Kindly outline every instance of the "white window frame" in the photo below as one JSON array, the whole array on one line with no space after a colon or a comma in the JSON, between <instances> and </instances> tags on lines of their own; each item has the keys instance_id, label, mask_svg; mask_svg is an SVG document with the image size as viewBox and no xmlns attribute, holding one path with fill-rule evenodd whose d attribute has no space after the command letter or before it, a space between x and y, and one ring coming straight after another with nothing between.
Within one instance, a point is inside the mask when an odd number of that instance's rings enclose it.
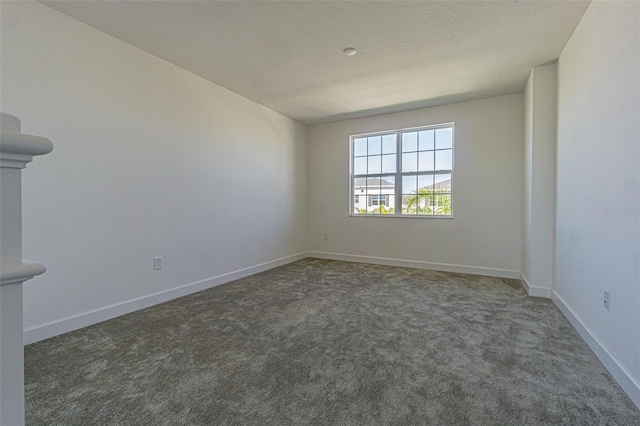
<instances>
[{"instance_id":1,"label":"white window frame","mask_svg":"<svg viewBox=\"0 0 640 426\"><path fill-rule=\"evenodd\" d=\"M454 216L454 199L453 194L454 180L456 135L454 122L431 125L374 132L351 135L349 139L349 200L348 205L350 217L364 217L368 218L375 217L400 218L443 219L452 219ZM452 160L451 169L413 172L402 172L402 133L406 133L418 131L442 129L443 128L451 128L452 132L452 145L451 150ZM406 175L437 175L439 174L449 174L451 177L451 188L450 192L451 202L451 213L447 215L425 214L402 214L402 177ZM354 176L354 140L359 138L388 135L396 133L396 169L395 173L384 173L360 175ZM393 214L354 213L354 195L362 195L354 192L356 178L378 177L391 176L392 174L395 179L394 197L395 211ZM389 206L389 197L387 196L386 205ZM438 150L434 146L434 151Z\"/></svg>"}]
</instances>

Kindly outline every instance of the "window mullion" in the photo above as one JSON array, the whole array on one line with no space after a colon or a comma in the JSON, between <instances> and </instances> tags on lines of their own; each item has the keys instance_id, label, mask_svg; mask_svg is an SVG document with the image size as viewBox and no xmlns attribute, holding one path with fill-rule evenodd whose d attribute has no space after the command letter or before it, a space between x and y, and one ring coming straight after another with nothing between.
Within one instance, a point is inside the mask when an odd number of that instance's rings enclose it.
<instances>
[{"instance_id":1,"label":"window mullion","mask_svg":"<svg viewBox=\"0 0 640 426\"><path fill-rule=\"evenodd\" d=\"M401 169L402 165L401 156L401 134L402 134L399 130L396 134L396 157L395 192L395 215L402 215L402 196L401 192L402 182L401 183L402 176Z\"/></svg>"},{"instance_id":2,"label":"window mullion","mask_svg":"<svg viewBox=\"0 0 640 426\"><path fill-rule=\"evenodd\" d=\"M434 193L446 192L442 199L438 198L436 206L450 206L452 190L440 192L441 188L450 188L450 181L440 179L445 184L436 184L437 176L449 175L453 178L454 123L394 130L367 134L353 135L350 139L350 167L351 171L350 208L351 215L371 215L368 207L376 206L382 216L382 205L388 207L392 200L387 195L389 190L393 190L394 217L403 217L403 181L406 176L416 177L416 184L431 182L429 188L432 188ZM408 144L417 144L415 154L408 155L418 163L416 167L407 165L413 171L403 172L403 137L406 133L408 137ZM392 136L396 136L396 157L395 172L388 173L389 165L385 152L391 154L384 148L389 149ZM451 208L447 210L416 211L416 217L432 217L436 215L451 217ZM374 159L370 138L375 136L380 147L380 151ZM424 140L432 145L423 146L425 152L421 151L420 141L423 136L433 138L433 141ZM369 184L374 185L377 181L379 186L374 198L369 193ZM420 162L421 153L425 155L431 154L431 158L425 158L426 164ZM436 139L443 142L441 146L451 145L447 148L436 147ZM417 193L416 199L422 200L427 194ZM436 166L446 167L450 161L451 165L449 169L436 169ZM355 194L360 195L359 202L355 203ZM392 186L389 181L393 176L395 180ZM356 167L362 174L355 175ZM374 167L374 160L381 164ZM420 176L430 177L421 181ZM411 195L416 189L411 190L407 190ZM379 173L370 173L377 170L380 166ZM363 201L366 207L359 207ZM364 197L359 193L364 189ZM358 157L355 156L357 146ZM436 154L446 152L440 156ZM438 194L430 197L439 197ZM436 164L439 158L440 163Z\"/></svg>"}]
</instances>

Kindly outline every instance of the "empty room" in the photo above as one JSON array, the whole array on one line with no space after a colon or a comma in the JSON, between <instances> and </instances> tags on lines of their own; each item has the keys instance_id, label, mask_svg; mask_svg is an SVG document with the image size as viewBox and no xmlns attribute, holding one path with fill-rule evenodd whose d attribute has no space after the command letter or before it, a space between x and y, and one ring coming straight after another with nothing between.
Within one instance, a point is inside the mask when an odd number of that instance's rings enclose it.
<instances>
[{"instance_id":1,"label":"empty room","mask_svg":"<svg viewBox=\"0 0 640 426\"><path fill-rule=\"evenodd\" d=\"M0 425L418 425L640 425L640 1L472 1L0 1L0 171Z\"/></svg>"}]
</instances>

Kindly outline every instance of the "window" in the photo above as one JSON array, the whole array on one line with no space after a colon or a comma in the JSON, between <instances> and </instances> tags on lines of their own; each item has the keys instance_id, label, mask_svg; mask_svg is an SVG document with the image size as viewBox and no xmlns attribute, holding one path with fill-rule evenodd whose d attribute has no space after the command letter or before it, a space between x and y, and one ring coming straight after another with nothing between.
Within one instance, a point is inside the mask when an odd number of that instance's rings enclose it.
<instances>
[{"instance_id":1,"label":"window","mask_svg":"<svg viewBox=\"0 0 640 426\"><path fill-rule=\"evenodd\" d=\"M350 137L351 149L351 175L350 180L352 199L351 214L355 216L370 215L437 217L452 217L452 190L454 127L451 123L440 125L354 136Z\"/></svg>"},{"instance_id":2,"label":"window","mask_svg":"<svg viewBox=\"0 0 640 426\"><path fill-rule=\"evenodd\" d=\"M372 194L368 197L370 197L370 201L369 205L376 206L382 205L386 205L386 194Z\"/></svg>"}]
</instances>

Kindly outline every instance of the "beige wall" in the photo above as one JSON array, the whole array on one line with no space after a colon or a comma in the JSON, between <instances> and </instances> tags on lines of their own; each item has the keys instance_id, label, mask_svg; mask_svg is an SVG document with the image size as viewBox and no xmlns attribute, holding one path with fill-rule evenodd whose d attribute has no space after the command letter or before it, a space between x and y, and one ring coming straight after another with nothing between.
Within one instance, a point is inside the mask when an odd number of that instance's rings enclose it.
<instances>
[{"instance_id":1,"label":"beige wall","mask_svg":"<svg viewBox=\"0 0 640 426\"><path fill-rule=\"evenodd\" d=\"M398 113L312 126L309 130L309 249L317 255L338 258L384 262L394 259L413 262L404 264L470 272L519 277L521 237L523 132L522 94L511 95ZM349 217L349 136L354 134L442 123L455 122L455 139L453 190L453 219L429 218ZM323 239L325 232L329 238Z\"/></svg>"}]
</instances>

